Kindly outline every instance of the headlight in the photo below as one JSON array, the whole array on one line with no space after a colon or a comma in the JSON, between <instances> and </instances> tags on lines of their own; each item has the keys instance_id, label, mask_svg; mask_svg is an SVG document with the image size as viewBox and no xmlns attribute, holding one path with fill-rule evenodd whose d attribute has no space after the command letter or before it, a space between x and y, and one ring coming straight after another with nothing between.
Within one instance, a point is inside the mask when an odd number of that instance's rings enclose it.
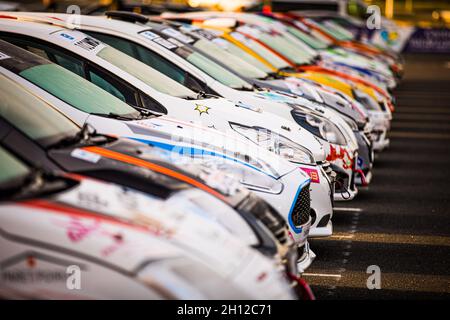
<instances>
[{"instance_id":1,"label":"headlight","mask_svg":"<svg viewBox=\"0 0 450 320\"><path fill-rule=\"evenodd\" d=\"M346 145L347 141L339 129L332 122L327 119L319 117L314 115L297 112L293 109L293 114L294 118L302 127L318 137L323 139L333 144Z\"/></svg>"},{"instance_id":2,"label":"headlight","mask_svg":"<svg viewBox=\"0 0 450 320\"><path fill-rule=\"evenodd\" d=\"M270 165L260 159L251 157L246 154L227 153L226 150L200 149L196 147L186 146L174 146L171 151L161 149L153 150L149 153L148 148L142 149L140 155L142 159L156 154L160 157L182 168L191 174L198 177L204 181L208 186L216 189L225 195L232 196L241 188L241 184L247 188L252 190L278 194L283 190L283 184L276 179L278 175Z\"/></svg>"},{"instance_id":3,"label":"headlight","mask_svg":"<svg viewBox=\"0 0 450 320\"><path fill-rule=\"evenodd\" d=\"M246 159L240 159L238 154L230 157L222 153L216 153L216 151L206 150L199 152L194 150L188 146L174 152L168 152L165 158L174 164L182 168L193 175L198 177L204 181L208 186L218 190L223 194L233 196L243 184L247 189L275 194L279 194L283 188L283 184L273 175L277 174L271 169L269 165L257 159L251 159L244 157Z\"/></svg>"},{"instance_id":4,"label":"headlight","mask_svg":"<svg viewBox=\"0 0 450 320\"><path fill-rule=\"evenodd\" d=\"M369 111L381 111L381 109L378 103L370 96L364 92L358 89L353 89L354 97L355 95L355 100L359 102Z\"/></svg>"},{"instance_id":5,"label":"headlight","mask_svg":"<svg viewBox=\"0 0 450 320\"><path fill-rule=\"evenodd\" d=\"M273 177L268 174L261 171L249 164L241 164L221 158L203 155L200 163L196 164L201 171L198 175L210 186L219 189L226 185L230 185L233 181L241 183L242 185L251 190L275 194L280 194L283 188L283 184ZM190 169L195 171L195 168Z\"/></svg>"},{"instance_id":6,"label":"headlight","mask_svg":"<svg viewBox=\"0 0 450 320\"><path fill-rule=\"evenodd\" d=\"M310 151L298 144L283 136L261 127L251 127L240 124L230 122L231 128L248 139L260 146L265 148L270 151L292 162L307 164L314 164L315 162L313 155Z\"/></svg>"}]
</instances>

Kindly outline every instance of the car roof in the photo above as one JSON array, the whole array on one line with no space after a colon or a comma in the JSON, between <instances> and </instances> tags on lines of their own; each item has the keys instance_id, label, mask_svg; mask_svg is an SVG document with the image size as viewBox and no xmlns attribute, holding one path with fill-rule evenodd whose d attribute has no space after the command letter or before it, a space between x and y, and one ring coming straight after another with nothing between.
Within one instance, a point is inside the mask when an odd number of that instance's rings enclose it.
<instances>
[{"instance_id":1,"label":"car roof","mask_svg":"<svg viewBox=\"0 0 450 320\"><path fill-rule=\"evenodd\" d=\"M112 30L132 32L140 32L149 29L149 27L139 23L132 23L116 19L110 19L106 16L98 16L80 15L75 17L73 14L57 13L29 12L16 12L7 14L12 16L21 18L38 23L38 22L64 26L65 28L77 29L77 23L87 26L106 28L113 28Z\"/></svg>"}]
</instances>

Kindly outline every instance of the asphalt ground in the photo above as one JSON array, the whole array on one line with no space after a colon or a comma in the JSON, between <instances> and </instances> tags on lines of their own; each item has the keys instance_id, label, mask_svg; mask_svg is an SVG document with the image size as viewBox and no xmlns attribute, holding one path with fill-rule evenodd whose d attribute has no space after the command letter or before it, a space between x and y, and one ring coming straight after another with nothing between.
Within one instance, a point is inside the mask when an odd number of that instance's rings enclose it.
<instances>
[{"instance_id":1,"label":"asphalt ground","mask_svg":"<svg viewBox=\"0 0 450 320\"><path fill-rule=\"evenodd\" d=\"M309 244L318 257L304 275L318 299L450 299L450 56L436 55L408 55L406 59L405 77L395 92L397 107L392 124L390 148L376 155L373 180L370 186L360 190L357 198L349 202L337 202L333 218L334 232L333 237L311 240ZM373 265L380 267L380 289L368 289L367 281L370 274L366 270Z\"/></svg>"}]
</instances>

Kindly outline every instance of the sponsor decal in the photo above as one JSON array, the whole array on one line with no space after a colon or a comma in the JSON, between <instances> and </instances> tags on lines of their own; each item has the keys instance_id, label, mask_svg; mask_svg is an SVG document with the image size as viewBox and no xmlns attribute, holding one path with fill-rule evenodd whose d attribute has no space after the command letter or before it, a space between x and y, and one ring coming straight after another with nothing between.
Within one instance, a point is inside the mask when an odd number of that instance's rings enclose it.
<instances>
[{"instance_id":1,"label":"sponsor decal","mask_svg":"<svg viewBox=\"0 0 450 320\"><path fill-rule=\"evenodd\" d=\"M150 40L155 40L153 39L159 38L159 35L156 34L150 31L146 31L139 33L144 37Z\"/></svg>"},{"instance_id":2,"label":"sponsor decal","mask_svg":"<svg viewBox=\"0 0 450 320\"><path fill-rule=\"evenodd\" d=\"M216 35L211 32L204 30L199 29L199 30L190 31L193 33L208 40L214 40L216 37Z\"/></svg>"},{"instance_id":3,"label":"sponsor decal","mask_svg":"<svg viewBox=\"0 0 450 320\"><path fill-rule=\"evenodd\" d=\"M174 29L170 28L166 28L161 32L180 41L184 43L185 43L189 44L194 42L194 39Z\"/></svg>"},{"instance_id":4,"label":"sponsor decal","mask_svg":"<svg viewBox=\"0 0 450 320\"><path fill-rule=\"evenodd\" d=\"M200 112L199 113L200 117L203 113L209 114L209 112L208 112L211 108L204 105L198 104L196 104L196 107L193 109Z\"/></svg>"},{"instance_id":5,"label":"sponsor decal","mask_svg":"<svg viewBox=\"0 0 450 320\"><path fill-rule=\"evenodd\" d=\"M77 148L78 149L74 149L71 153L71 156L75 158L83 160L89 162L93 163L97 163L101 158L101 156L97 154L81 149Z\"/></svg>"},{"instance_id":6,"label":"sponsor decal","mask_svg":"<svg viewBox=\"0 0 450 320\"><path fill-rule=\"evenodd\" d=\"M64 39L72 42L73 41L75 40L75 37L71 36L70 34L66 33L63 32L63 33L58 34Z\"/></svg>"},{"instance_id":7,"label":"sponsor decal","mask_svg":"<svg viewBox=\"0 0 450 320\"><path fill-rule=\"evenodd\" d=\"M89 223L85 220L82 220L78 218L72 218L67 224L64 222L66 230L67 236L71 242L75 242L76 243L81 241L88 236L99 229L101 224L99 220L95 220Z\"/></svg>"},{"instance_id":8,"label":"sponsor decal","mask_svg":"<svg viewBox=\"0 0 450 320\"><path fill-rule=\"evenodd\" d=\"M338 160L342 160L344 169L351 169L353 166L354 159L351 157L346 149L341 147L336 147L336 148L331 145L330 146L330 152L327 157L326 160L330 162L334 162Z\"/></svg>"},{"instance_id":9,"label":"sponsor decal","mask_svg":"<svg viewBox=\"0 0 450 320\"><path fill-rule=\"evenodd\" d=\"M310 178L312 183L320 183L320 179L318 171L316 169L304 168L299 168L309 175Z\"/></svg>"},{"instance_id":10,"label":"sponsor decal","mask_svg":"<svg viewBox=\"0 0 450 320\"><path fill-rule=\"evenodd\" d=\"M60 283L65 285L68 276L67 271L68 266L78 265L80 269L84 271L85 267L73 262L32 251L27 251L11 257L5 260L0 262L0 280L2 283L19 284L38 284L42 283L49 284Z\"/></svg>"},{"instance_id":11,"label":"sponsor decal","mask_svg":"<svg viewBox=\"0 0 450 320\"><path fill-rule=\"evenodd\" d=\"M359 157L358 156L357 162L357 166L360 167L362 166L364 162L363 158Z\"/></svg>"},{"instance_id":12,"label":"sponsor decal","mask_svg":"<svg viewBox=\"0 0 450 320\"><path fill-rule=\"evenodd\" d=\"M86 37L81 40L74 43L74 45L79 47L85 50L89 51L93 51L99 47L101 43L101 42L93 38L89 37Z\"/></svg>"}]
</instances>

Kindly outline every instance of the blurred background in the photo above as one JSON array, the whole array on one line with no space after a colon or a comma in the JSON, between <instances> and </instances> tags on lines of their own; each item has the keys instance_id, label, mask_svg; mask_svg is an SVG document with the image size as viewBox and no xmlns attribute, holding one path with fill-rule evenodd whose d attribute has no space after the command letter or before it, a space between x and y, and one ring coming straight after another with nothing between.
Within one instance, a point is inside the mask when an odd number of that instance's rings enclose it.
<instances>
[{"instance_id":1,"label":"blurred background","mask_svg":"<svg viewBox=\"0 0 450 320\"><path fill-rule=\"evenodd\" d=\"M0 0L0 11L39 11L76 13L69 10L70 6L77 5L81 10L80 14L101 14L108 10L122 10L151 15L156 15L167 11L178 12L206 10L235 11L248 11L252 12L265 11L283 12L293 10L306 10L333 11L344 17L352 17L360 24L359 31L367 34L367 38L378 38L378 45L389 46L393 51L412 53L427 53L450 54L450 0L301 0L38 0L6 1ZM378 30L367 29L365 22L369 16L366 7L371 5L377 5L384 16L382 23L382 28Z\"/></svg>"},{"instance_id":2,"label":"blurred background","mask_svg":"<svg viewBox=\"0 0 450 320\"><path fill-rule=\"evenodd\" d=\"M178 11L199 10L203 9L212 10L231 10L236 11L261 10L265 7L284 8L288 6L299 9L340 10L338 2L342 2L347 8L348 14L362 18L365 14L365 8L363 4L370 5L378 5L385 16L393 19L400 23L410 24L423 27L450 27L450 1L446 0L348 0L284 0L280 1L262 0L23 0L21 1L0 1L0 9L5 10L15 10L52 11L65 12L69 5L79 5L84 13L92 13L109 9L125 9L137 11L147 11L156 13L165 10Z\"/></svg>"}]
</instances>

